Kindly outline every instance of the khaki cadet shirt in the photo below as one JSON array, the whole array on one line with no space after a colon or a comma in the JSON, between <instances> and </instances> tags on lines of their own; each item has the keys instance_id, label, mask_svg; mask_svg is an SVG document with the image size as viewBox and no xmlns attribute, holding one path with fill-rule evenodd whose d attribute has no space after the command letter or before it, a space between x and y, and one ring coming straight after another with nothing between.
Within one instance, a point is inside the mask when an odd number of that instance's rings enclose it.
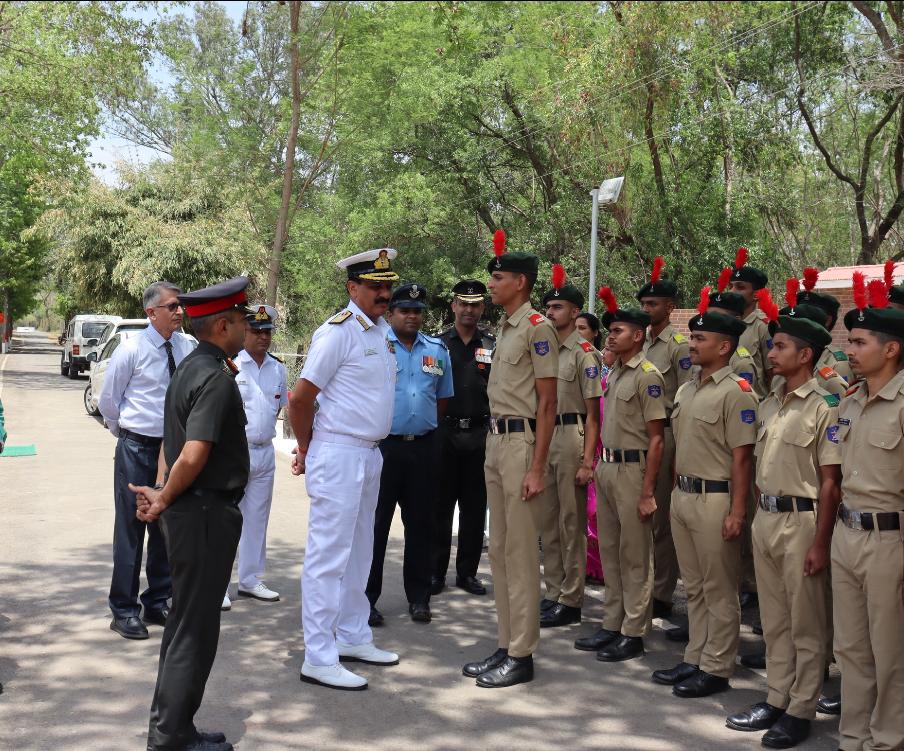
<instances>
[{"instance_id":1,"label":"khaki cadet shirt","mask_svg":"<svg viewBox=\"0 0 904 751\"><path fill-rule=\"evenodd\" d=\"M587 415L585 399L599 398L602 394L600 371L601 359L596 349L575 330L559 346L559 361L557 389L557 414L577 413Z\"/></svg>"},{"instance_id":2,"label":"khaki cadet shirt","mask_svg":"<svg viewBox=\"0 0 904 751\"><path fill-rule=\"evenodd\" d=\"M663 399L667 413L671 412L678 388L691 377L691 362L689 354L689 344L686 338L669 323L654 340L648 330L644 348L644 354L648 360L654 364L662 376L664 381Z\"/></svg>"},{"instance_id":3,"label":"khaki cadet shirt","mask_svg":"<svg viewBox=\"0 0 904 751\"><path fill-rule=\"evenodd\" d=\"M698 374L679 389L672 415L672 425L676 446L676 472L680 475L690 476L708 480L727 481L731 479L732 449L756 443L756 417L758 400L751 387L727 365L701 382ZM607 401L606 409L607 419L609 406Z\"/></svg>"},{"instance_id":4,"label":"khaki cadet shirt","mask_svg":"<svg viewBox=\"0 0 904 751\"><path fill-rule=\"evenodd\" d=\"M619 361L609 374L604 395L606 404L601 439L603 447L610 449L647 449L649 442L645 423L655 420L664 420L667 416L665 406L663 377L652 363L640 351L626 363Z\"/></svg>"},{"instance_id":5,"label":"khaki cadet shirt","mask_svg":"<svg viewBox=\"0 0 904 751\"><path fill-rule=\"evenodd\" d=\"M825 390L830 394L836 396L839 400L843 398L850 387L838 373L829 367L823 367L815 370L813 374L819 387ZM784 386L785 380L782 376L774 376L771 385L771 390L774 392L777 386Z\"/></svg>"},{"instance_id":6,"label":"khaki cadet shirt","mask_svg":"<svg viewBox=\"0 0 904 751\"><path fill-rule=\"evenodd\" d=\"M816 365L816 370L828 367L832 369L845 381L850 385L855 379L846 354L840 350L834 350L827 346Z\"/></svg>"},{"instance_id":7,"label":"khaki cadet shirt","mask_svg":"<svg viewBox=\"0 0 904 751\"><path fill-rule=\"evenodd\" d=\"M757 395L762 399L767 395L766 372L769 368L767 358L768 353L772 346L772 340L762 311L756 309L742 319L747 327L739 339L738 350L742 354L745 349L753 359L755 380L752 384Z\"/></svg>"},{"instance_id":8,"label":"khaki cadet shirt","mask_svg":"<svg viewBox=\"0 0 904 751\"><path fill-rule=\"evenodd\" d=\"M747 348L739 345L729 360L729 365L734 373L744 379L754 388L754 392L759 397L757 372L756 365L750 352Z\"/></svg>"},{"instance_id":9,"label":"khaki cadet shirt","mask_svg":"<svg viewBox=\"0 0 904 751\"><path fill-rule=\"evenodd\" d=\"M837 437L842 448L843 477L841 486L842 500L847 507L853 510L872 512L897 512L904 509L904 391L904 371L900 371L870 400L865 380L850 390L848 396L842 400L839 410Z\"/></svg>"},{"instance_id":10,"label":"khaki cadet shirt","mask_svg":"<svg viewBox=\"0 0 904 751\"><path fill-rule=\"evenodd\" d=\"M778 496L788 495L817 500L820 486L819 467L841 464L841 452L837 434L838 398L820 387L815 377L786 395L784 381L774 385L769 395L761 402L756 447L756 483L761 493Z\"/></svg>"},{"instance_id":11,"label":"khaki cadet shirt","mask_svg":"<svg viewBox=\"0 0 904 751\"><path fill-rule=\"evenodd\" d=\"M536 418L538 402L535 387L535 380L541 378L556 378L558 374L558 349L555 329L549 320L532 308L529 302L525 302L512 316L503 319L492 358L492 365L487 388L491 415L495 417L511 417Z\"/></svg>"}]
</instances>

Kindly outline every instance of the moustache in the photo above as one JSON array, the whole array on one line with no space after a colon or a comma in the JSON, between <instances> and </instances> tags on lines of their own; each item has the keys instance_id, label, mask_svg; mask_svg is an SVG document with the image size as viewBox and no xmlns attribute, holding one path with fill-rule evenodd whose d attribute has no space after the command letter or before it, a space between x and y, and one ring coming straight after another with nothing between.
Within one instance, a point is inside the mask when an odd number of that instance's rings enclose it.
<instances>
[{"instance_id":1,"label":"moustache","mask_svg":"<svg viewBox=\"0 0 904 751\"><path fill-rule=\"evenodd\" d=\"M379 297L375 299L375 304L387 304L390 302L390 298L384 297Z\"/></svg>"}]
</instances>

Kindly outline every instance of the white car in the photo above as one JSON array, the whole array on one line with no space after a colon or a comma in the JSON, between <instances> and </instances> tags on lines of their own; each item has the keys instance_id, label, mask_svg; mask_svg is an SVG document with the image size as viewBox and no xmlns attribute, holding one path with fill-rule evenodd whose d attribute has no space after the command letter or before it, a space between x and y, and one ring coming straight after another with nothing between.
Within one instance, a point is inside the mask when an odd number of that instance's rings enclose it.
<instances>
[{"instance_id":1,"label":"white car","mask_svg":"<svg viewBox=\"0 0 904 751\"><path fill-rule=\"evenodd\" d=\"M109 338L100 353L96 362L92 360L89 375L89 381L84 392L84 403L87 413L92 416L99 416L98 401L103 385L104 375L114 351L125 340L140 334L144 327L137 329L125 329L114 334Z\"/></svg>"},{"instance_id":2,"label":"white car","mask_svg":"<svg viewBox=\"0 0 904 751\"><path fill-rule=\"evenodd\" d=\"M108 325L100 336L98 346L98 352L100 352L107 342L111 339L114 334L124 330L139 331L145 329L150 323L149 319L145 318L138 318L134 319L122 319Z\"/></svg>"},{"instance_id":3,"label":"white car","mask_svg":"<svg viewBox=\"0 0 904 751\"><path fill-rule=\"evenodd\" d=\"M96 352L100 342L100 338L104 333L108 325L122 320L120 316L100 315L93 314L89 315L77 315L68 323L63 342L63 350L60 363L61 375L76 379L79 373L88 370L90 366L89 355Z\"/></svg>"}]
</instances>

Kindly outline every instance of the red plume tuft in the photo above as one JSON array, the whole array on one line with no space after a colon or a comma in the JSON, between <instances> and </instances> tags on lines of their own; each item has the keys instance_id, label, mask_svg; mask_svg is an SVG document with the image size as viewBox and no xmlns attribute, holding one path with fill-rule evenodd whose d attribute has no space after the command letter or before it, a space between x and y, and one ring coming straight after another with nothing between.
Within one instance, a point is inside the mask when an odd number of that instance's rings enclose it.
<instances>
[{"instance_id":1,"label":"red plume tuft","mask_svg":"<svg viewBox=\"0 0 904 751\"><path fill-rule=\"evenodd\" d=\"M501 229L497 229L494 233L493 237L494 253L497 257L505 253L506 249L506 235L505 231Z\"/></svg>"},{"instance_id":2,"label":"red plume tuft","mask_svg":"<svg viewBox=\"0 0 904 751\"><path fill-rule=\"evenodd\" d=\"M728 267L724 267L720 273L717 283L717 288L719 293L723 292L727 289L732 273L732 269Z\"/></svg>"},{"instance_id":3,"label":"red plume tuft","mask_svg":"<svg viewBox=\"0 0 904 751\"><path fill-rule=\"evenodd\" d=\"M604 286L598 290L598 298L606 304L607 311L611 314L617 313L618 308L617 301L615 296L610 287Z\"/></svg>"},{"instance_id":4,"label":"red plume tuft","mask_svg":"<svg viewBox=\"0 0 904 751\"><path fill-rule=\"evenodd\" d=\"M862 272L854 271L852 277L852 286L854 305L861 311L867 307L867 296L864 276Z\"/></svg>"},{"instance_id":5,"label":"red plume tuft","mask_svg":"<svg viewBox=\"0 0 904 751\"><path fill-rule=\"evenodd\" d=\"M869 282L867 287L870 307L878 309L886 308L889 302L888 295L888 288L882 280L875 279Z\"/></svg>"},{"instance_id":6,"label":"red plume tuft","mask_svg":"<svg viewBox=\"0 0 904 751\"><path fill-rule=\"evenodd\" d=\"M779 311L778 307L774 301L768 288L764 288L757 291L755 295L760 308L766 316L768 321L778 321Z\"/></svg>"},{"instance_id":7,"label":"red plume tuft","mask_svg":"<svg viewBox=\"0 0 904 751\"><path fill-rule=\"evenodd\" d=\"M552 285L554 289L559 290L564 286L566 278L566 273L564 267L560 264L557 263L552 265Z\"/></svg>"},{"instance_id":8,"label":"red plume tuft","mask_svg":"<svg viewBox=\"0 0 904 751\"><path fill-rule=\"evenodd\" d=\"M748 256L748 249L745 247L739 247L736 253L735 264L735 268L739 269L746 264Z\"/></svg>"},{"instance_id":9,"label":"red plume tuft","mask_svg":"<svg viewBox=\"0 0 904 751\"><path fill-rule=\"evenodd\" d=\"M785 299L788 306L792 308L796 307L800 285L799 280L796 278L789 278L786 282L786 292Z\"/></svg>"},{"instance_id":10,"label":"red plume tuft","mask_svg":"<svg viewBox=\"0 0 904 751\"><path fill-rule=\"evenodd\" d=\"M808 267L803 270L803 284L804 288L808 293L814 289L819 277L819 272L817 268L813 267Z\"/></svg>"},{"instance_id":11,"label":"red plume tuft","mask_svg":"<svg viewBox=\"0 0 904 751\"><path fill-rule=\"evenodd\" d=\"M707 285L702 288L700 292L700 299L697 307L698 313L702 316L706 314L710 304L710 296L711 286Z\"/></svg>"},{"instance_id":12,"label":"red plume tuft","mask_svg":"<svg viewBox=\"0 0 904 751\"><path fill-rule=\"evenodd\" d=\"M895 262L889 258L884 265L884 282L889 291L894 284L894 274Z\"/></svg>"},{"instance_id":13,"label":"red plume tuft","mask_svg":"<svg viewBox=\"0 0 904 751\"><path fill-rule=\"evenodd\" d=\"M654 286L660 279L662 270L665 264L663 259L660 255L654 258L650 282Z\"/></svg>"}]
</instances>

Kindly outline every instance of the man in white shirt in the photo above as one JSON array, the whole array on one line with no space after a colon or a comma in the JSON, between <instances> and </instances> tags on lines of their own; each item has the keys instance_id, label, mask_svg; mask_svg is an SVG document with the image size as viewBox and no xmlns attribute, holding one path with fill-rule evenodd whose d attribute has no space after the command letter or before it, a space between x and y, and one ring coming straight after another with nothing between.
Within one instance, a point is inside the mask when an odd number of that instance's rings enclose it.
<instances>
[{"instance_id":1,"label":"man in white shirt","mask_svg":"<svg viewBox=\"0 0 904 751\"><path fill-rule=\"evenodd\" d=\"M268 305L251 305L256 313L247 322L244 348L236 357L234 361L239 370L236 381L242 396L247 422L245 427L250 457L250 475L239 507L244 518L238 552L238 595L269 602L279 601L279 594L266 586L262 580L266 566L266 536L274 484L275 458L273 439L276 435L275 426L279 410L288 404L286 368L281 360L269 352L278 311ZM228 593L224 596L223 609L231 608Z\"/></svg>"},{"instance_id":2,"label":"man in white shirt","mask_svg":"<svg viewBox=\"0 0 904 751\"><path fill-rule=\"evenodd\" d=\"M383 317L389 304L393 282L400 278L389 266L397 251L383 248L358 254L336 264L348 273L347 290L351 298L347 307L316 330L300 377L290 398L289 417L298 443L292 469L294 475L306 473L306 487L310 502L309 527L302 581L302 616L305 644L305 657L300 680L336 689L363 690L368 680L340 666L340 659L376 665L397 665L399 655L376 648L368 622L370 607L365 590L372 559L375 515L383 460L377 444L389 434L393 413L397 361L387 339L390 329Z\"/></svg>"},{"instance_id":3,"label":"man in white shirt","mask_svg":"<svg viewBox=\"0 0 904 751\"><path fill-rule=\"evenodd\" d=\"M113 572L108 603L114 617L109 627L126 639L147 639L148 631L140 616L142 603L145 622L164 625L168 614L168 600L171 595L170 571L163 539L157 522L145 523L136 518L134 494L127 485L153 486L163 482L158 468L161 451L165 394L172 374L183 358L193 350L195 342L180 332L183 315L177 296L182 291L170 282L158 281L148 286L143 295L143 306L151 324L140 334L124 341L115 350L105 376L98 407L110 432L118 438L115 455L114 478L115 515L113 545ZM145 530L148 534L148 552L146 564L148 587L138 599Z\"/></svg>"}]
</instances>

